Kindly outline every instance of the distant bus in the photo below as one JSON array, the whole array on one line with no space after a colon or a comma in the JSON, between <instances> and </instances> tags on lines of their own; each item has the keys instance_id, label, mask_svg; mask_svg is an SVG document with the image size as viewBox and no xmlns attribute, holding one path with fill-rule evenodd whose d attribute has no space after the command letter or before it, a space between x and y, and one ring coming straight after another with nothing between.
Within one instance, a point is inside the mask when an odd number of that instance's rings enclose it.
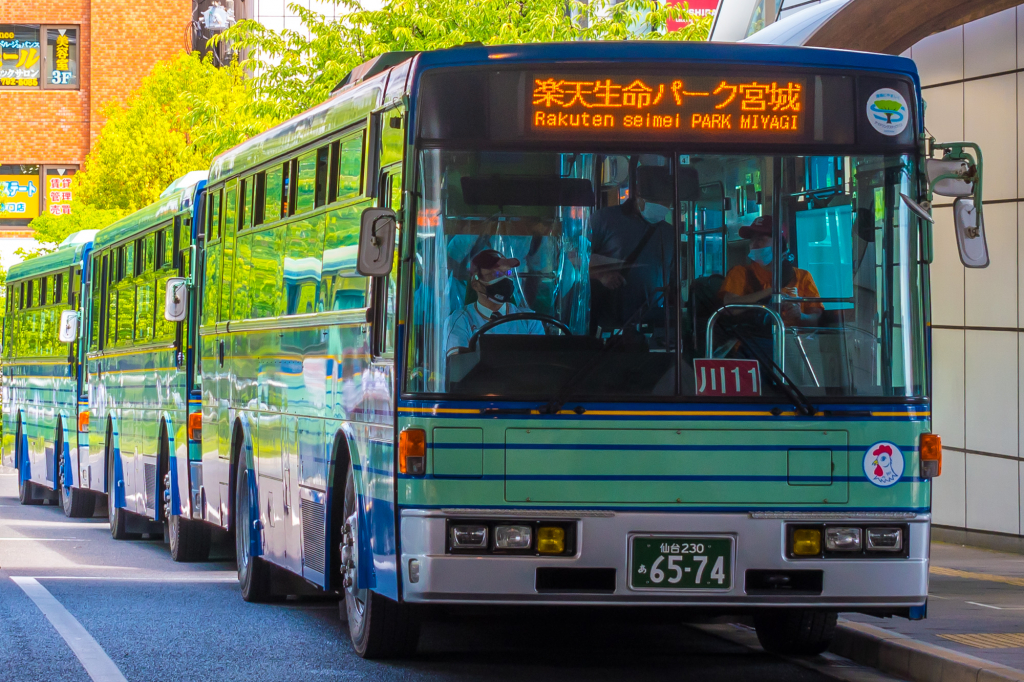
<instances>
[{"instance_id":1,"label":"distant bus","mask_svg":"<svg viewBox=\"0 0 1024 682\"><path fill-rule=\"evenodd\" d=\"M252 602L295 590L295 579L345 595L342 607L356 651L367 657L401 654L416 648L419 604L630 605L751 616L766 650L817 654L828 646L839 611L922 618L927 604L931 479L941 471L941 444L931 428L927 323L932 221L922 203L934 190L957 196L957 236L966 265L987 265L980 198L980 153L963 144L943 145L945 170L938 171L923 131L920 86L913 61L891 56L747 45L626 42L475 47L383 55L351 72L331 99L218 157L210 170L195 291L201 303L198 346L202 397L202 461L190 461L195 517L234 532L242 596Z\"/></svg>"},{"instance_id":2,"label":"distant bus","mask_svg":"<svg viewBox=\"0 0 1024 682\"><path fill-rule=\"evenodd\" d=\"M210 527L192 519L190 461L198 458L199 406L195 380L192 319L167 320L165 298L168 281L192 270L195 223L207 175L203 170L180 177L163 192L157 202L98 232L90 259L91 273L88 291L89 315L84 328L87 347L91 463L106 492L111 534L116 539L166 532L173 560L179 561L205 560L210 548Z\"/></svg>"},{"instance_id":3,"label":"distant bus","mask_svg":"<svg viewBox=\"0 0 1024 682\"><path fill-rule=\"evenodd\" d=\"M70 235L56 251L12 266L7 276L2 355L3 464L18 469L19 499L23 505L59 501L67 517L91 517L96 505L96 493L103 493L102 479L93 479L88 447L89 414L83 377L84 349L77 341L62 342L62 335L77 337L83 275L88 276L88 259L96 230L86 230Z\"/></svg>"}]
</instances>

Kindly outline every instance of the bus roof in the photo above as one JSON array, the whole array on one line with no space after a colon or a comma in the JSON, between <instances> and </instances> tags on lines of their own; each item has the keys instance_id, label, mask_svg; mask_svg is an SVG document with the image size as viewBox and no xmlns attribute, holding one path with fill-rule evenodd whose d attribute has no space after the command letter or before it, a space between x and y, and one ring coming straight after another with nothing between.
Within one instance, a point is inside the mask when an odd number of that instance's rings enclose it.
<instances>
[{"instance_id":1,"label":"bus roof","mask_svg":"<svg viewBox=\"0 0 1024 682\"><path fill-rule=\"evenodd\" d=\"M201 188L207 177L207 171L192 171L171 183L157 201L116 222L100 231L95 239L95 247L99 249L128 238L174 216L182 211L191 207L194 200L196 190Z\"/></svg>"},{"instance_id":2,"label":"bus roof","mask_svg":"<svg viewBox=\"0 0 1024 682\"><path fill-rule=\"evenodd\" d=\"M414 71L451 66L495 65L562 62L567 64L592 63L712 62L723 64L748 64L818 68L833 68L894 73L909 76L919 86L916 64L908 58L880 54L821 48L749 44L676 41L583 41L514 45L473 45L419 53L400 63L378 73L371 69L372 76L354 85L344 86L324 102L244 142L216 158L211 167L209 181L213 183L256 166L363 119L383 102L384 94L406 94L416 79L404 81L398 90L389 80L392 73L405 79L409 69L409 59L415 59Z\"/></svg>"},{"instance_id":3,"label":"bus roof","mask_svg":"<svg viewBox=\"0 0 1024 682\"><path fill-rule=\"evenodd\" d=\"M13 265L8 272L7 278L8 282L29 278L67 268L72 265L81 263L97 232L96 230L83 230L70 234L54 252L36 257Z\"/></svg>"}]
</instances>

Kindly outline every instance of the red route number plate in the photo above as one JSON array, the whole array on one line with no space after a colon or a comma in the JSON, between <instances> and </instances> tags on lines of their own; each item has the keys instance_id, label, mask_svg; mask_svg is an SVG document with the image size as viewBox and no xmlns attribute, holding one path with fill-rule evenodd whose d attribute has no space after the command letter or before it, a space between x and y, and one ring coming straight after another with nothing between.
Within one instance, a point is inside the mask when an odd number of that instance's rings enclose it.
<instances>
[{"instance_id":1,"label":"red route number plate","mask_svg":"<svg viewBox=\"0 0 1024 682\"><path fill-rule=\"evenodd\" d=\"M758 361L743 359L694 359L694 367L697 396L713 396L748 397L761 395L761 379Z\"/></svg>"}]
</instances>

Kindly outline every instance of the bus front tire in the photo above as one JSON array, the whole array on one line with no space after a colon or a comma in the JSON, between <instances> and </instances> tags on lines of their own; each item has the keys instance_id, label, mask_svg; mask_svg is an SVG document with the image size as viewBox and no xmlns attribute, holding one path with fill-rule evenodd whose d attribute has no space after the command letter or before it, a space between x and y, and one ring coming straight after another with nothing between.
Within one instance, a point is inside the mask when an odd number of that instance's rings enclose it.
<instances>
[{"instance_id":1,"label":"bus front tire","mask_svg":"<svg viewBox=\"0 0 1024 682\"><path fill-rule=\"evenodd\" d=\"M84 518L93 516L95 508L95 499L91 493L84 490L71 488L70 482L66 483L69 473L65 471L64 457L60 457L58 491L61 506L66 516L70 518Z\"/></svg>"},{"instance_id":2,"label":"bus front tire","mask_svg":"<svg viewBox=\"0 0 1024 682\"><path fill-rule=\"evenodd\" d=\"M207 561L211 546L211 535L209 527L200 522L182 518L181 516L172 515L168 520L167 529L172 560L178 562L194 562Z\"/></svg>"},{"instance_id":3,"label":"bus front tire","mask_svg":"<svg viewBox=\"0 0 1024 682\"><path fill-rule=\"evenodd\" d=\"M239 582L243 599L248 602L267 602L272 600L272 575L270 567L262 558L250 555L250 536L253 531L252 522L249 516L250 506L248 471L243 461L237 467L234 513L236 560Z\"/></svg>"},{"instance_id":4,"label":"bus front tire","mask_svg":"<svg viewBox=\"0 0 1024 682\"><path fill-rule=\"evenodd\" d=\"M116 540L123 540L141 537L136 533L129 533L127 529L128 513L125 509L116 507L116 483L113 456L108 445L107 470L107 503L108 517L112 538Z\"/></svg>"},{"instance_id":5,"label":"bus front tire","mask_svg":"<svg viewBox=\"0 0 1024 682\"><path fill-rule=\"evenodd\" d=\"M769 653L784 655L812 656L820 654L827 650L832 640L837 620L837 613L799 609L780 609L757 613L754 617L755 630L760 644Z\"/></svg>"},{"instance_id":6,"label":"bus front tire","mask_svg":"<svg viewBox=\"0 0 1024 682\"><path fill-rule=\"evenodd\" d=\"M359 589L350 581L344 588L344 598L339 604L342 619L347 621L352 644L357 654L365 659L382 659L408 657L415 654L419 640L420 624L417 615L410 606L391 600L368 589ZM357 497L355 493L353 474L350 463L348 470L344 495L344 523L349 526L358 522L359 516L356 512ZM358 542L359 529L350 527L345 535L353 544ZM345 580L352 580L357 570L347 570Z\"/></svg>"}]
</instances>

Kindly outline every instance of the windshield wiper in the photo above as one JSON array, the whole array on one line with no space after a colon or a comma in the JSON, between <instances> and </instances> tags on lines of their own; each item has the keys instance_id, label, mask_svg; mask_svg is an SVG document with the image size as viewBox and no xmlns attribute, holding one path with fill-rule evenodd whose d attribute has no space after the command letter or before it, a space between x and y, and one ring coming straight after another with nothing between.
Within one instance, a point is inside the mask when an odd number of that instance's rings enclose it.
<instances>
[{"instance_id":1,"label":"windshield wiper","mask_svg":"<svg viewBox=\"0 0 1024 682\"><path fill-rule=\"evenodd\" d=\"M756 344L752 343L737 329L736 325L732 325L731 333L735 335L756 358L761 365L767 368L775 383L791 401L796 409L805 416L814 416L819 412L796 384L771 357L765 357L763 350Z\"/></svg>"}]
</instances>

